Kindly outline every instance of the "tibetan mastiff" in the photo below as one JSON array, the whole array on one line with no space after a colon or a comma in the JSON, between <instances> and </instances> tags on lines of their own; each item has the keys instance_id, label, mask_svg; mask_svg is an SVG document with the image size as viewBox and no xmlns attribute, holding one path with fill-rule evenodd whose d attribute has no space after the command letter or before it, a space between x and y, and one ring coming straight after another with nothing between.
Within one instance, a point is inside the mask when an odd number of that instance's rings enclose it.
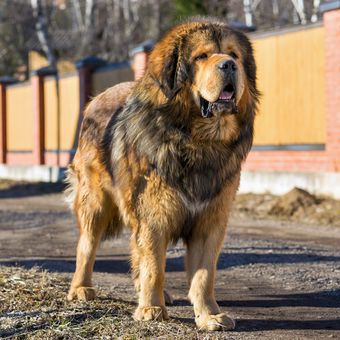
<instances>
[{"instance_id":1,"label":"tibetan mastiff","mask_svg":"<svg viewBox=\"0 0 340 340\"><path fill-rule=\"evenodd\" d=\"M68 173L68 198L79 222L80 234L77 250L76 268L67 299L93 299L95 294L91 281L96 251L101 239L110 236L117 236L125 225L131 229L131 264L133 277L139 300L134 316L136 320L161 320L168 319L165 303L170 301L171 297L164 289L164 278L167 246L181 239L186 246L186 268L189 287L188 296L194 308L195 320L198 327L205 330L234 329L235 322L221 311L214 297L214 282L218 258L225 234L228 217L234 197L239 185L241 164L245 159L252 145L254 119L258 97L256 85L256 68L251 44L244 34L227 26L224 22L209 18L195 18L174 27L156 44L150 56L146 73L140 81L118 84L93 99L85 111L77 151Z\"/></svg>"}]
</instances>

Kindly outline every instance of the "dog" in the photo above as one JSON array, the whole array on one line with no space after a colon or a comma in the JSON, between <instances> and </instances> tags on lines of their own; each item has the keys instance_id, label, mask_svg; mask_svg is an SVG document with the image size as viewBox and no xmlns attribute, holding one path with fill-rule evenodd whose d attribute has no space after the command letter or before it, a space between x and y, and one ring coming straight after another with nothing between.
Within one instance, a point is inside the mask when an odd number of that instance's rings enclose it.
<instances>
[{"instance_id":1,"label":"dog","mask_svg":"<svg viewBox=\"0 0 340 340\"><path fill-rule=\"evenodd\" d=\"M96 250L102 238L110 236L117 236L125 225L131 229L131 264L134 283L139 296L138 306L134 313L135 320L167 320L168 316L165 303L172 298L164 289L164 277L167 246L182 239L186 247L186 270L190 289L188 296L193 305L197 327L204 330L229 330L235 328L235 322L220 310L214 295L214 283L217 261L224 239L228 217L234 197L239 185L241 166L252 146L254 121L259 95L256 85L256 68L251 43L243 33L228 27L225 23L213 18L193 18L177 25L164 35L151 52L146 73L139 81L123 83L110 88L93 99L85 110L77 151L68 171L67 179L69 186L66 193L77 218L80 230L76 261L76 268L68 295L69 300L77 299L90 300L96 296L91 282Z\"/></svg>"}]
</instances>

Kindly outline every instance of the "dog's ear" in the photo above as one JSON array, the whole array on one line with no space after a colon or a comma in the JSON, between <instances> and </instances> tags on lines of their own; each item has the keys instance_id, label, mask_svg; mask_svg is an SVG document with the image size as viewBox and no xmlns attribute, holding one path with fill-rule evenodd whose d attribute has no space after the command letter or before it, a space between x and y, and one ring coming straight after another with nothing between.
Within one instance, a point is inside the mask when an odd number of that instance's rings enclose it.
<instances>
[{"instance_id":1,"label":"dog's ear","mask_svg":"<svg viewBox=\"0 0 340 340\"><path fill-rule=\"evenodd\" d=\"M148 69L151 75L157 82L165 95L168 99L172 99L180 90L184 83L188 79L189 69L189 65L185 61L183 54L183 49L181 41L174 42L167 45L165 40L156 45L150 57Z\"/></svg>"}]
</instances>

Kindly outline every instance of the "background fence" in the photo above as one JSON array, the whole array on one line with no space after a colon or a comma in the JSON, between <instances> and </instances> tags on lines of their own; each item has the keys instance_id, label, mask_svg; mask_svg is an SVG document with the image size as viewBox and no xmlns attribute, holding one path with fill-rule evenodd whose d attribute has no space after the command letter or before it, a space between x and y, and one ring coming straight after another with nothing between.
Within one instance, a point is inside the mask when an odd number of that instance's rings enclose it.
<instances>
[{"instance_id":1,"label":"background fence","mask_svg":"<svg viewBox=\"0 0 340 340\"><path fill-rule=\"evenodd\" d=\"M265 168L277 170L289 170L290 158L296 163L296 156L305 163L318 156L323 166L318 169L339 171L336 166L332 168L326 161L327 156L324 152L327 143L326 80L326 59L325 48L327 44L325 26L320 24L312 26L260 35L256 34L250 36L253 42L258 70L258 82L262 95L258 115L256 119L254 150L247 163L246 168L251 170ZM43 77L43 118L40 122L43 139L41 147L45 156L43 163L50 165L66 166L75 152L77 136L82 109L90 92L94 95L117 83L133 79L133 73L128 63L121 63L93 68L83 65L77 72L63 76L57 82L54 76ZM6 140L5 161L9 164L34 164L38 160L34 156L36 123L39 116L36 112L38 106L36 90L32 81L16 85L7 85L6 123L5 128ZM274 152L279 150L291 150L294 154L276 153L258 153L258 151L267 151ZM308 165L300 169L310 171L314 169ZM306 151L296 155L294 151ZM266 157L270 157L270 163Z\"/></svg>"},{"instance_id":2,"label":"background fence","mask_svg":"<svg viewBox=\"0 0 340 340\"><path fill-rule=\"evenodd\" d=\"M259 87L263 95L260 102L260 108L255 127L255 145L307 144L325 144L325 76L324 27L320 26L296 31L285 32L259 37L253 39L258 72Z\"/></svg>"}]
</instances>

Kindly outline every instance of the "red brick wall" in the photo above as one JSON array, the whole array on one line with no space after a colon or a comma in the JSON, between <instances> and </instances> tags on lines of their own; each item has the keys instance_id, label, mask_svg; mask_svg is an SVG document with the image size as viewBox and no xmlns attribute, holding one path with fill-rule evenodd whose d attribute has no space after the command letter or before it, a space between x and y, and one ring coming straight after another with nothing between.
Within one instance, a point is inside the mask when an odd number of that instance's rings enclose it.
<instances>
[{"instance_id":1,"label":"red brick wall","mask_svg":"<svg viewBox=\"0 0 340 340\"><path fill-rule=\"evenodd\" d=\"M325 151L252 151L249 155L246 162L243 167L243 170L254 171L280 171L303 172L321 172L330 171L329 166L329 161Z\"/></svg>"}]
</instances>

